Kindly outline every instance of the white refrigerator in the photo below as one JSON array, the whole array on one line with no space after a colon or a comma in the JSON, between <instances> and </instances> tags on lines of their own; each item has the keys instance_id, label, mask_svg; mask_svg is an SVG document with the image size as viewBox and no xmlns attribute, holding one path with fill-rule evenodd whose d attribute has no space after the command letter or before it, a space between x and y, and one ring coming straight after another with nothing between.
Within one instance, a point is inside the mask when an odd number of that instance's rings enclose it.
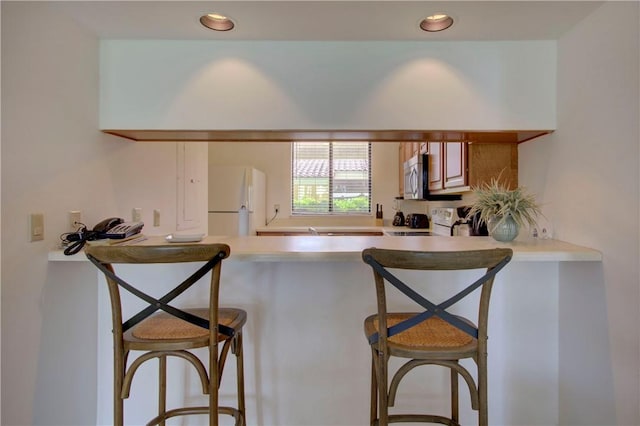
<instances>
[{"instance_id":1,"label":"white refrigerator","mask_svg":"<svg viewBox=\"0 0 640 426\"><path fill-rule=\"evenodd\" d=\"M264 173L252 167L209 165L208 192L208 234L229 236L244 235L256 235L256 228L266 226L266 178Z\"/></svg>"}]
</instances>

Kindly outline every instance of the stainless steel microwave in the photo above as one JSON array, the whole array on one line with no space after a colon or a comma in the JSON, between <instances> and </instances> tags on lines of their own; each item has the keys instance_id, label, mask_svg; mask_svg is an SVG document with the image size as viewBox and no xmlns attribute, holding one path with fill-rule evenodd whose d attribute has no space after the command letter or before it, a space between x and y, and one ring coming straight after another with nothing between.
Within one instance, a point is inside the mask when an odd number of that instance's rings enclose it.
<instances>
[{"instance_id":1,"label":"stainless steel microwave","mask_svg":"<svg viewBox=\"0 0 640 426\"><path fill-rule=\"evenodd\" d=\"M404 162L404 199L424 199L429 194L428 185L428 158L427 154L419 154Z\"/></svg>"}]
</instances>

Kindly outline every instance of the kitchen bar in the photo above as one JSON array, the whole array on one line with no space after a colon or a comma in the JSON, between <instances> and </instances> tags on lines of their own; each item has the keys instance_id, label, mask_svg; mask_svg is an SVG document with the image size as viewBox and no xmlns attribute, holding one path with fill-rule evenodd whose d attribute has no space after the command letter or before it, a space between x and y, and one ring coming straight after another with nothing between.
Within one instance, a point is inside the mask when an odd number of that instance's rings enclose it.
<instances>
[{"instance_id":1,"label":"kitchen bar","mask_svg":"<svg viewBox=\"0 0 640 426\"><path fill-rule=\"evenodd\" d=\"M368 423L369 373L369 350L362 328L364 318L375 310L375 294L371 272L361 260L360 253L365 247L396 248L419 250L460 250L508 246L514 250L514 259L496 279L489 326L489 416L491 424L559 424L559 367L558 362L559 316L558 293L566 274L587 272L601 261L601 254L594 250L554 240L529 240L503 244L486 237L464 237L322 236L224 237L208 236L204 242L227 242L231 247L231 256L222 267L222 300L227 304L241 307L249 313L245 337L245 358L248 425L363 425ZM97 424L110 424L111 349L110 324L106 286L100 281L97 311L98 319L98 397ZM446 412L448 402L445 382L449 378L440 371L425 369L415 381L407 381L399 391L411 396L406 403L410 410L427 405ZM155 409L154 392L133 392L125 407L129 424L136 424ZM180 403L200 398L195 379L187 373L168 378L173 402ZM461 423L473 424L477 415L469 408L469 400L461 397ZM87 262L83 255L65 256L56 250L48 256L51 262ZM149 375L140 377L134 385L155 388L154 372L149 370ZM222 384L222 400L233 399L235 384L230 380ZM165 243L160 237L152 237L140 244ZM176 269L160 267L160 275L176 273ZM469 276L459 273L462 282ZM187 299L184 304L198 303ZM135 266L128 273L135 274Z\"/></svg>"}]
</instances>

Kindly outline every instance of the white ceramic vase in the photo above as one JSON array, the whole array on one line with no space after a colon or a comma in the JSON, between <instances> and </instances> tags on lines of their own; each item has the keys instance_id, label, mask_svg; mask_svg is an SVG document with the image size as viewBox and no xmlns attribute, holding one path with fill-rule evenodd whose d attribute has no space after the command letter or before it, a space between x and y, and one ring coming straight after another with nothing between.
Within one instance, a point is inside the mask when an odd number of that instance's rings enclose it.
<instances>
[{"instance_id":1,"label":"white ceramic vase","mask_svg":"<svg viewBox=\"0 0 640 426\"><path fill-rule=\"evenodd\" d=\"M490 234L495 240L503 242L509 242L514 240L518 236L519 230L519 226L511 216L507 215L502 221L500 217L494 217L490 219L488 225L488 229Z\"/></svg>"}]
</instances>

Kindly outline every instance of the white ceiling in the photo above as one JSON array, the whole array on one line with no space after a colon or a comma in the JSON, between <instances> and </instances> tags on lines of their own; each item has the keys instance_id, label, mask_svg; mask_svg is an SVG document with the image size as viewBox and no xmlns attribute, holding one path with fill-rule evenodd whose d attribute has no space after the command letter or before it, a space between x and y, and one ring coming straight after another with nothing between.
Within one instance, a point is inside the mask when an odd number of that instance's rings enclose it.
<instances>
[{"instance_id":1,"label":"white ceiling","mask_svg":"<svg viewBox=\"0 0 640 426\"><path fill-rule=\"evenodd\" d=\"M192 39L215 40L350 40L354 41L371 40L533 40L556 39L603 3L599 1L344 1L197 1L148 1L87 1L47 2L48 6L58 8L101 38L108 39ZM438 33L426 33L417 27L422 18L436 12L446 12L455 18L455 25L448 30ZM212 12L221 13L233 18L237 28L228 32L215 32L202 27L198 21L200 16Z\"/></svg>"}]
</instances>

